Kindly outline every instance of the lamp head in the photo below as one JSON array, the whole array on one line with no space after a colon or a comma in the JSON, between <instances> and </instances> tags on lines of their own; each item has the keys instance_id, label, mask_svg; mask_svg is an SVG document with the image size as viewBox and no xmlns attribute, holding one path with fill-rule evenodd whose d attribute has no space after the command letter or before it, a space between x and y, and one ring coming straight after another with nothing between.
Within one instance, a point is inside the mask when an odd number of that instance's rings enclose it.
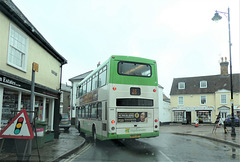
<instances>
[{"instance_id":1,"label":"lamp head","mask_svg":"<svg viewBox=\"0 0 240 162\"><path fill-rule=\"evenodd\" d=\"M216 22L220 20L222 18L217 11L216 12L213 18L211 19Z\"/></svg>"}]
</instances>

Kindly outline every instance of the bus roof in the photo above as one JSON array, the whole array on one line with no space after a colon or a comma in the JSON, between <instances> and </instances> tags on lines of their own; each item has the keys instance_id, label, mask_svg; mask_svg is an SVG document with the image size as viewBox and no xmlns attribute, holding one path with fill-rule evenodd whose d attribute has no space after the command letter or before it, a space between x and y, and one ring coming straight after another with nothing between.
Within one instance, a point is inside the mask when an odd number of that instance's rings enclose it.
<instances>
[{"instance_id":1,"label":"bus roof","mask_svg":"<svg viewBox=\"0 0 240 162\"><path fill-rule=\"evenodd\" d=\"M78 86L82 84L82 83L88 79L100 69L105 66L108 62L111 62L111 60L123 61L136 62L142 63L155 64L156 62L155 60L139 57L132 56L118 55L113 55L109 57L105 62L101 64L87 76L78 84L76 85Z\"/></svg>"}]
</instances>

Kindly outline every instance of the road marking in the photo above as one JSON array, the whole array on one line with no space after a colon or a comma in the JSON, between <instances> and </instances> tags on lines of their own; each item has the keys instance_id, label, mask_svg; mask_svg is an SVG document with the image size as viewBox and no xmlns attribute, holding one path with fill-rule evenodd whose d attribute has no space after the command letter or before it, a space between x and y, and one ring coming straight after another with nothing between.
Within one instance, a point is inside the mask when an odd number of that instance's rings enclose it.
<instances>
[{"instance_id":1,"label":"road marking","mask_svg":"<svg viewBox=\"0 0 240 162\"><path fill-rule=\"evenodd\" d=\"M82 149L74 156L70 159L67 159L63 162L71 162L75 159L81 155L93 146L90 142L89 144Z\"/></svg>"},{"instance_id":2,"label":"road marking","mask_svg":"<svg viewBox=\"0 0 240 162\"><path fill-rule=\"evenodd\" d=\"M159 151L169 162L173 162L168 156L161 151L159 149Z\"/></svg>"}]
</instances>

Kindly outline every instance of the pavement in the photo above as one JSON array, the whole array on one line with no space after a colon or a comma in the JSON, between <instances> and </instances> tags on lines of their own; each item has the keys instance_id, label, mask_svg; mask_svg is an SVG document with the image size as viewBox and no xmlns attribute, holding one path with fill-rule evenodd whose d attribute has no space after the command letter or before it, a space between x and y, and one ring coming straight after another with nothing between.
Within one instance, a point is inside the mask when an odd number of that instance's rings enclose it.
<instances>
[{"instance_id":1,"label":"pavement","mask_svg":"<svg viewBox=\"0 0 240 162\"><path fill-rule=\"evenodd\" d=\"M73 153L79 149L83 146L85 142L84 138L80 136L76 129L72 126L68 132L61 131L59 138L49 142L45 143L43 147L38 150L37 149L33 149L31 154L30 161L59 161L63 157L65 157ZM227 127L228 132L229 133L225 134L223 126L219 128L216 128L215 125L210 125L200 124L197 128L193 125L172 124L160 126L160 133L170 133L182 135L188 135L201 137L231 145L240 148L240 127L235 127L236 136L234 137L231 136L231 127ZM10 153L3 150L0 154L0 161L17 161L16 153ZM40 160L38 159L40 154Z\"/></svg>"}]
</instances>

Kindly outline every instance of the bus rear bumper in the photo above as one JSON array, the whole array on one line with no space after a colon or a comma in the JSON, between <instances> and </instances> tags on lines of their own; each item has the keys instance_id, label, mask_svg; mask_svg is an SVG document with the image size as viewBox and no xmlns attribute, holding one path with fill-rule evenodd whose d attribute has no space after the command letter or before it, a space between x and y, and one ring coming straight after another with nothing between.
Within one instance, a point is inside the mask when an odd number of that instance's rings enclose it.
<instances>
[{"instance_id":1,"label":"bus rear bumper","mask_svg":"<svg viewBox=\"0 0 240 162\"><path fill-rule=\"evenodd\" d=\"M123 134L109 133L108 135L108 139L131 139L146 138L155 137L159 136L159 131L153 131L155 132L147 133L131 134Z\"/></svg>"}]
</instances>

